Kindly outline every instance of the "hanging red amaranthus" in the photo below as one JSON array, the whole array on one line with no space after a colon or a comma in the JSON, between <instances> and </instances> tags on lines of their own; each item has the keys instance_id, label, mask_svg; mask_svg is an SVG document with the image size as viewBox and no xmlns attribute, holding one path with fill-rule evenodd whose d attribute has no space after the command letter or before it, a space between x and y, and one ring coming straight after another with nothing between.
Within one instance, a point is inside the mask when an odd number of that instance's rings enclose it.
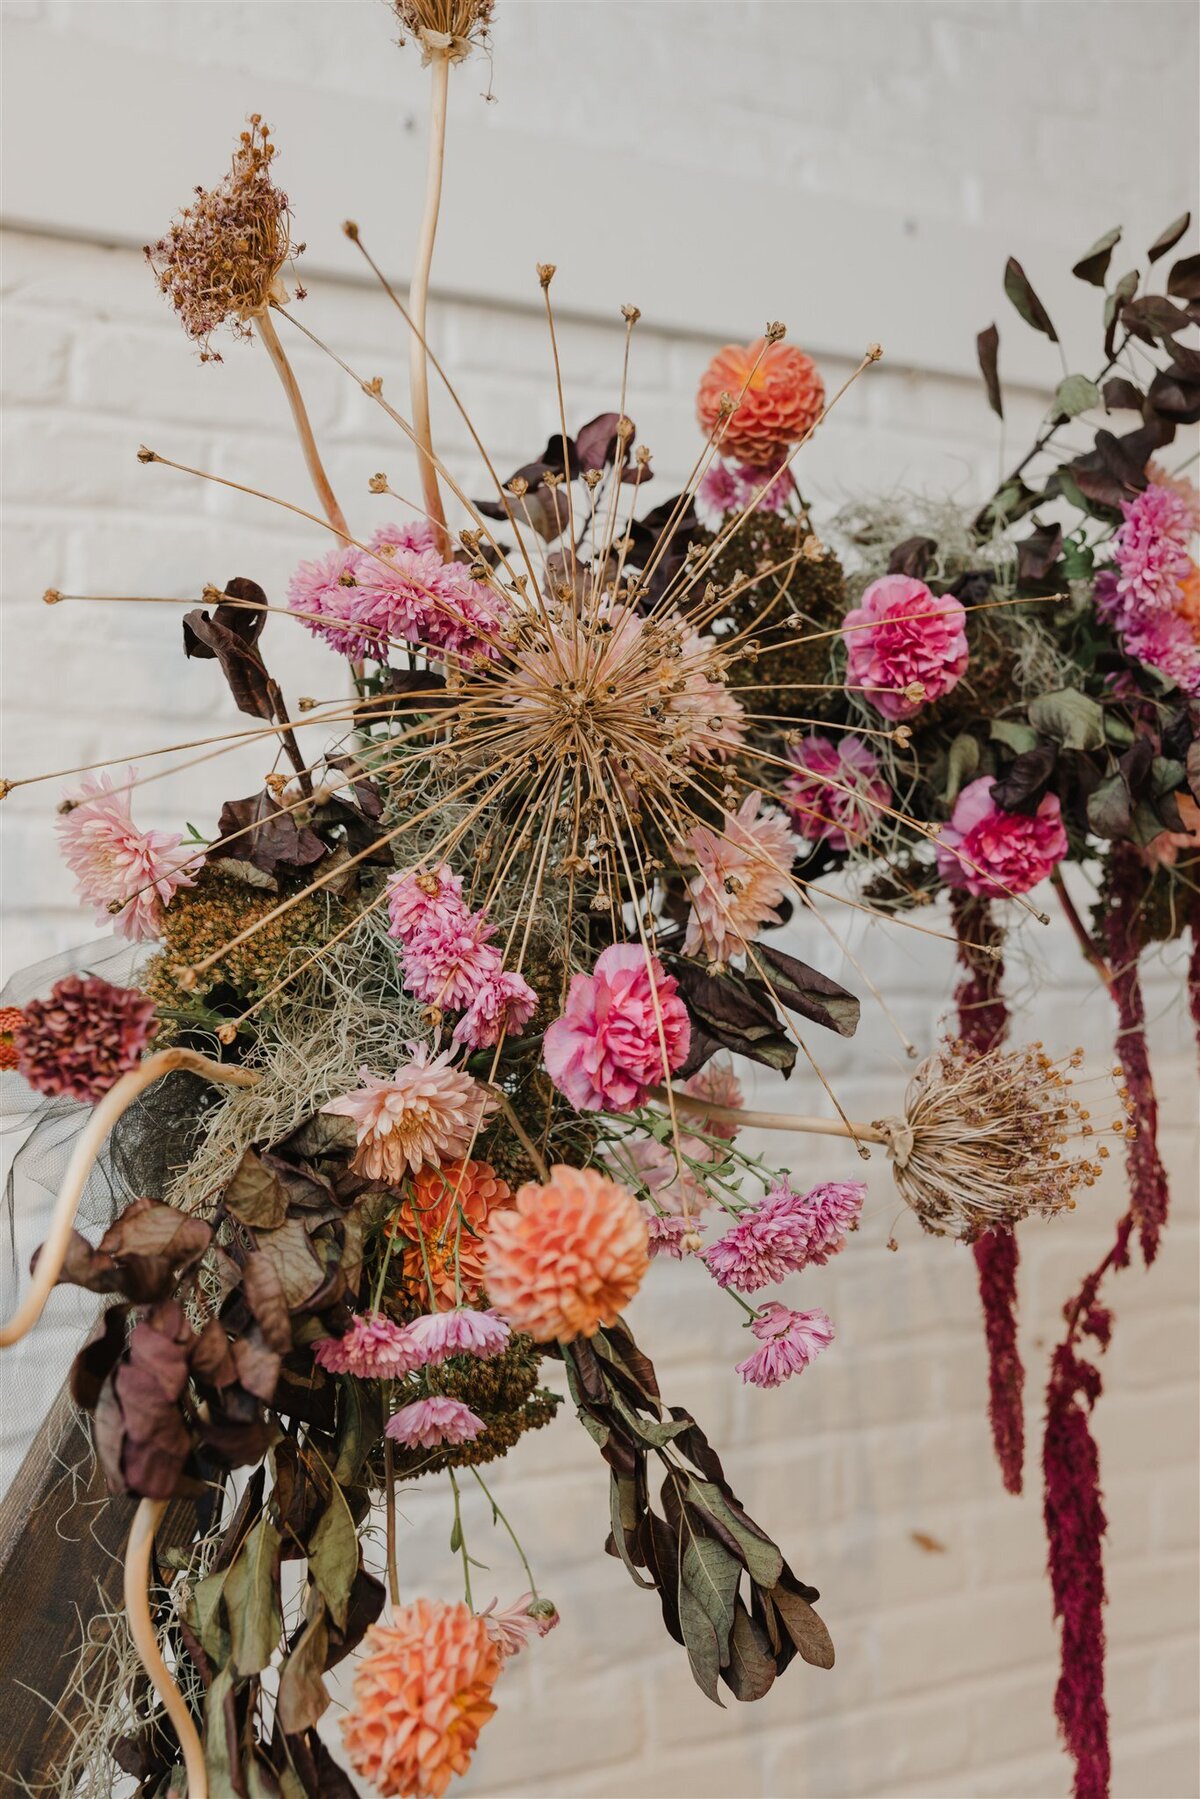
<instances>
[{"instance_id":1,"label":"hanging red amaranthus","mask_svg":"<svg viewBox=\"0 0 1200 1799\"><path fill-rule=\"evenodd\" d=\"M1005 1488L1015 1494L1021 1492L1024 1443L1023 1393L1024 1373L1017 1342L1017 1274L1019 1251L1015 1233L1009 1229L984 1233L974 1245L989 1358L989 1412L993 1441ZM1009 1016L1002 992L1004 965L999 953L1005 936L988 901L953 889L951 899L961 977L955 992L960 1038L980 1055L1000 1045L1007 1033Z\"/></svg>"},{"instance_id":2,"label":"hanging red amaranthus","mask_svg":"<svg viewBox=\"0 0 1200 1799\"><path fill-rule=\"evenodd\" d=\"M1136 922L1146 883L1146 867L1133 845L1117 845L1111 858L1102 925L1111 970L1112 990L1118 1013L1117 1051L1133 1108L1134 1135L1128 1141L1127 1156L1132 1210L1145 1263L1150 1266L1157 1254L1161 1229L1166 1220L1169 1199L1166 1175L1157 1147L1158 1110L1149 1063L1145 1029L1145 1012L1138 965L1141 943Z\"/></svg>"}]
</instances>

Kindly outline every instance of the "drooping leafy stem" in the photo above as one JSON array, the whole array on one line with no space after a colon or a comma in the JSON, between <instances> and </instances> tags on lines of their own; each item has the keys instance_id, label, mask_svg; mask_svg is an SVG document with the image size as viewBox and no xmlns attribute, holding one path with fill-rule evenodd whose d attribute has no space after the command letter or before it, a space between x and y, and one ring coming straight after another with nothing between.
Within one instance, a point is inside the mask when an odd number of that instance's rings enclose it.
<instances>
[{"instance_id":1,"label":"drooping leafy stem","mask_svg":"<svg viewBox=\"0 0 1200 1799\"><path fill-rule=\"evenodd\" d=\"M531 1593L535 1599L539 1596L537 1585L530 1562L513 1526L477 1468L472 1465L470 1471L487 1499L493 1514L493 1522L500 1522L504 1527L517 1552L528 1580Z\"/></svg>"},{"instance_id":2,"label":"drooping leafy stem","mask_svg":"<svg viewBox=\"0 0 1200 1799\"><path fill-rule=\"evenodd\" d=\"M452 1491L454 1510L454 1520L450 1541L451 1551L460 1553L463 1569L465 1600L469 1609L474 1611L470 1574L471 1559L469 1555L462 1520L459 1488L453 1468L446 1468Z\"/></svg>"}]
</instances>

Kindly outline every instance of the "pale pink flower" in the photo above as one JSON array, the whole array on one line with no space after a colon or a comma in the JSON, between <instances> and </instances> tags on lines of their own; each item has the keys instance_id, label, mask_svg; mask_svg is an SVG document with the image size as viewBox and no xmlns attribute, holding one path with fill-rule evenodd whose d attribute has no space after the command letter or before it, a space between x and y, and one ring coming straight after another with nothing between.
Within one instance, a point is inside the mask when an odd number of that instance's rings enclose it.
<instances>
[{"instance_id":1,"label":"pale pink flower","mask_svg":"<svg viewBox=\"0 0 1200 1799\"><path fill-rule=\"evenodd\" d=\"M864 740L854 733L842 734L836 743L823 734L813 733L788 745L786 754L799 771L787 777L783 789L796 833L811 842L827 841L833 850L842 851L865 842L878 820L880 807L891 805L891 787L880 777L878 761Z\"/></svg>"},{"instance_id":2,"label":"pale pink flower","mask_svg":"<svg viewBox=\"0 0 1200 1799\"><path fill-rule=\"evenodd\" d=\"M518 972L499 969L485 977L453 1031L453 1039L474 1049L493 1048L503 1036L519 1036L537 1009L538 995Z\"/></svg>"},{"instance_id":3,"label":"pale pink flower","mask_svg":"<svg viewBox=\"0 0 1200 1799\"><path fill-rule=\"evenodd\" d=\"M772 807L760 813L761 793L748 793L735 816L726 813L723 833L700 824L692 828L680 847L679 858L699 871L687 884L692 904L683 953L693 956L701 951L712 960L724 961L742 952L765 924L779 922L778 906L789 890L794 845L786 817Z\"/></svg>"},{"instance_id":4,"label":"pale pink flower","mask_svg":"<svg viewBox=\"0 0 1200 1799\"><path fill-rule=\"evenodd\" d=\"M385 1436L409 1448L434 1448L446 1445L455 1446L473 1441L487 1428L482 1419L461 1401L441 1395L430 1395L403 1406L390 1418L385 1428Z\"/></svg>"},{"instance_id":5,"label":"pale pink flower","mask_svg":"<svg viewBox=\"0 0 1200 1799\"><path fill-rule=\"evenodd\" d=\"M511 1337L510 1327L492 1311L458 1308L453 1310L418 1316L407 1327L408 1334L422 1366L436 1366L451 1356L469 1355L486 1360L503 1352Z\"/></svg>"},{"instance_id":6,"label":"pale pink flower","mask_svg":"<svg viewBox=\"0 0 1200 1799\"><path fill-rule=\"evenodd\" d=\"M824 1310L794 1311L776 1302L770 1302L762 1307L750 1327L763 1346L735 1367L746 1383L772 1388L802 1370L834 1340L834 1326Z\"/></svg>"},{"instance_id":7,"label":"pale pink flower","mask_svg":"<svg viewBox=\"0 0 1200 1799\"><path fill-rule=\"evenodd\" d=\"M480 1615L490 1636L506 1658L519 1653L532 1639L545 1637L559 1622L559 1614L551 1601L527 1592L505 1609L500 1610L496 1599Z\"/></svg>"},{"instance_id":8,"label":"pale pink flower","mask_svg":"<svg viewBox=\"0 0 1200 1799\"><path fill-rule=\"evenodd\" d=\"M823 1182L807 1192L802 1202L811 1216L808 1265L822 1265L843 1247L847 1233L856 1229L866 1195L865 1182Z\"/></svg>"},{"instance_id":9,"label":"pale pink flower","mask_svg":"<svg viewBox=\"0 0 1200 1799\"><path fill-rule=\"evenodd\" d=\"M651 1260L664 1255L672 1259L682 1260L684 1255L683 1240L694 1228L690 1222L681 1216L659 1213L643 1202L642 1207L648 1230L648 1249Z\"/></svg>"},{"instance_id":10,"label":"pale pink flower","mask_svg":"<svg viewBox=\"0 0 1200 1799\"><path fill-rule=\"evenodd\" d=\"M787 510L796 493L795 481L782 453L773 464L761 467L715 457L700 482L695 497L695 508L700 521L706 528L717 531L730 513L741 513L753 503L753 510L780 513Z\"/></svg>"},{"instance_id":11,"label":"pale pink flower","mask_svg":"<svg viewBox=\"0 0 1200 1799\"><path fill-rule=\"evenodd\" d=\"M413 870L391 877L388 883L389 934L406 945L423 931L443 929L454 923L459 923L470 914L461 898L463 881L444 861L431 871Z\"/></svg>"},{"instance_id":12,"label":"pale pink flower","mask_svg":"<svg viewBox=\"0 0 1200 1799\"><path fill-rule=\"evenodd\" d=\"M323 1112L351 1118L356 1125L357 1147L352 1166L368 1178L396 1185L408 1173L466 1156L479 1125L494 1109L496 1101L469 1076L449 1064L449 1050L430 1060L428 1045L411 1044L411 1060L398 1068L390 1079L375 1077L366 1068L360 1071L364 1086L321 1107Z\"/></svg>"},{"instance_id":13,"label":"pale pink flower","mask_svg":"<svg viewBox=\"0 0 1200 1799\"><path fill-rule=\"evenodd\" d=\"M948 886L961 887L976 895L994 897L1026 892L1048 876L1067 853L1068 843L1057 795L1046 793L1033 815L1005 811L992 800L993 780L985 775L967 785L957 798L949 824L944 825L936 849L939 875Z\"/></svg>"},{"instance_id":14,"label":"pale pink flower","mask_svg":"<svg viewBox=\"0 0 1200 1799\"><path fill-rule=\"evenodd\" d=\"M608 1147L606 1158L616 1178L631 1188L645 1190L661 1211L700 1216L710 1203L707 1191L682 1157L689 1156L696 1161L709 1162L715 1159L715 1152L699 1138L683 1133L680 1138L681 1158L678 1166L672 1145L648 1135L633 1134Z\"/></svg>"},{"instance_id":15,"label":"pale pink flower","mask_svg":"<svg viewBox=\"0 0 1200 1799\"><path fill-rule=\"evenodd\" d=\"M319 1340L313 1347L314 1360L331 1373L349 1373L361 1379L386 1379L402 1377L423 1365L424 1361L410 1330L379 1314L356 1315L347 1331L340 1339L330 1337Z\"/></svg>"},{"instance_id":16,"label":"pale pink flower","mask_svg":"<svg viewBox=\"0 0 1200 1799\"><path fill-rule=\"evenodd\" d=\"M370 656L383 663L388 659L387 637L378 632L365 632L355 616L359 602L358 577L363 558L360 550L353 545L336 548L321 559L299 563L289 582L287 601L289 608L300 615L307 629L322 639L339 654L357 660Z\"/></svg>"},{"instance_id":17,"label":"pale pink flower","mask_svg":"<svg viewBox=\"0 0 1200 1799\"><path fill-rule=\"evenodd\" d=\"M731 1063L714 1060L710 1061L683 1083L683 1091L690 1096L727 1109L740 1109L744 1104L741 1085ZM732 1142L736 1139L739 1127L735 1124L707 1117L701 1121L706 1134Z\"/></svg>"},{"instance_id":18,"label":"pale pink flower","mask_svg":"<svg viewBox=\"0 0 1200 1799\"><path fill-rule=\"evenodd\" d=\"M1115 569L1105 568L1097 575L1093 595L1096 613L1111 625L1127 655L1157 670L1189 695L1200 694L1200 636L1187 611L1188 582L1180 583L1178 611L1139 609L1137 603L1119 594Z\"/></svg>"},{"instance_id":19,"label":"pale pink flower","mask_svg":"<svg viewBox=\"0 0 1200 1799\"><path fill-rule=\"evenodd\" d=\"M923 582L898 574L881 577L867 587L858 607L847 612L842 633L848 655L847 686L868 688L864 697L877 712L892 720L906 719L952 690L966 670L968 658L964 608L957 598L948 594L936 598Z\"/></svg>"},{"instance_id":20,"label":"pale pink flower","mask_svg":"<svg viewBox=\"0 0 1200 1799\"><path fill-rule=\"evenodd\" d=\"M88 777L67 798L72 805L55 824L64 861L76 878L76 888L81 900L96 907L97 922L114 928L118 934L132 941L154 940L160 935L163 909L179 888L195 884L183 867L190 857L181 850L181 835L139 828L133 822L129 792L118 792L108 773ZM126 776L128 783L136 780L137 768L129 767ZM114 915L108 909L119 902L122 909Z\"/></svg>"},{"instance_id":21,"label":"pale pink flower","mask_svg":"<svg viewBox=\"0 0 1200 1799\"><path fill-rule=\"evenodd\" d=\"M722 681L713 678L708 671L708 660L713 648L713 637L684 629L681 654L675 672L683 677L683 690L669 692L664 709L668 716L680 720L686 731L685 741L690 759L699 764L725 761L742 747L744 740L744 708Z\"/></svg>"},{"instance_id":22,"label":"pale pink flower","mask_svg":"<svg viewBox=\"0 0 1200 1799\"><path fill-rule=\"evenodd\" d=\"M598 958L593 975L577 974L572 977L564 1015L547 1027L543 1042L544 1066L555 1085L577 1110L627 1111L640 1104L651 1087L661 1082L685 1060L690 1042L690 1022L675 981L639 944L612 944Z\"/></svg>"}]
</instances>

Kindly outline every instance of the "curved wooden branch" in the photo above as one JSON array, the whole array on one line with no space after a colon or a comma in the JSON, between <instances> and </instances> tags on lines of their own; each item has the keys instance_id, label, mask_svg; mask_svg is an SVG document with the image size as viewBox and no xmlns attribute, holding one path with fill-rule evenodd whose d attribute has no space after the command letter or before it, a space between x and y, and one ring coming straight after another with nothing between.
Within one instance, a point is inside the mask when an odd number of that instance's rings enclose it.
<instances>
[{"instance_id":1,"label":"curved wooden branch","mask_svg":"<svg viewBox=\"0 0 1200 1799\"><path fill-rule=\"evenodd\" d=\"M134 1069L122 1076L98 1103L76 1143L56 1201L50 1229L37 1260L29 1290L11 1318L0 1327L0 1348L11 1346L23 1338L37 1322L64 1263L80 1201L89 1176L111 1130L133 1101L147 1088L169 1073L180 1071L195 1073L215 1082L250 1088L261 1078L255 1071L218 1062L186 1048L171 1048L150 1054Z\"/></svg>"},{"instance_id":2,"label":"curved wooden branch","mask_svg":"<svg viewBox=\"0 0 1200 1799\"><path fill-rule=\"evenodd\" d=\"M132 1639L144 1669L159 1698L181 1746L187 1778L187 1799L208 1799L208 1785L203 1746L190 1711L161 1654L149 1603L149 1575L155 1534L168 1502L143 1498L139 1503L130 1532L124 1564L124 1599Z\"/></svg>"}]
</instances>

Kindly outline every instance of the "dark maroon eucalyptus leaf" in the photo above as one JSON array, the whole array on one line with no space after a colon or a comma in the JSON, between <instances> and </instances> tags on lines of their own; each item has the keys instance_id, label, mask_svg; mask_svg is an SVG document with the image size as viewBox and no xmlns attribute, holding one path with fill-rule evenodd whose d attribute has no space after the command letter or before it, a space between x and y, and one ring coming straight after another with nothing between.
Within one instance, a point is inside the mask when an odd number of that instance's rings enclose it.
<instances>
[{"instance_id":1,"label":"dark maroon eucalyptus leaf","mask_svg":"<svg viewBox=\"0 0 1200 1799\"><path fill-rule=\"evenodd\" d=\"M1072 273L1077 277L1097 287L1103 287L1112 253L1122 234L1122 228L1118 226L1104 233L1072 268Z\"/></svg>"},{"instance_id":2,"label":"dark maroon eucalyptus leaf","mask_svg":"<svg viewBox=\"0 0 1200 1799\"><path fill-rule=\"evenodd\" d=\"M1113 360L1119 316L1124 305L1133 298L1137 291L1139 277L1136 270L1129 270L1121 277L1111 292L1106 296L1104 308L1104 325L1105 329L1104 354L1107 359Z\"/></svg>"},{"instance_id":3,"label":"dark maroon eucalyptus leaf","mask_svg":"<svg viewBox=\"0 0 1200 1799\"><path fill-rule=\"evenodd\" d=\"M1006 266L1004 280L1005 293L1025 321L1033 328L1046 336L1053 342L1059 342L1057 334L1048 314L1029 281L1020 263L1014 258L1010 257Z\"/></svg>"},{"instance_id":4,"label":"dark maroon eucalyptus leaf","mask_svg":"<svg viewBox=\"0 0 1200 1799\"><path fill-rule=\"evenodd\" d=\"M1191 221L1191 215L1189 211L1181 215L1163 230L1147 252L1151 265L1173 249L1187 231Z\"/></svg>"},{"instance_id":5,"label":"dark maroon eucalyptus leaf","mask_svg":"<svg viewBox=\"0 0 1200 1799\"><path fill-rule=\"evenodd\" d=\"M1033 748L1018 755L1004 778L992 784L991 796L1005 811L1032 816L1047 791L1056 769L1058 758L1058 745L1054 743L1040 743Z\"/></svg>"},{"instance_id":6,"label":"dark maroon eucalyptus leaf","mask_svg":"<svg viewBox=\"0 0 1200 1799\"><path fill-rule=\"evenodd\" d=\"M184 654L190 658L218 660L237 707L243 712L269 721L275 717L276 699L269 676L255 648L265 621L266 594L255 582L236 577L224 590L231 598L250 603L241 607L220 603L212 614L202 607L186 614L183 621Z\"/></svg>"},{"instance_id":7,"label":"dark maroon eucalyptus leaf","mask_svg":"<svg viewBox=\"0 0 1200 1799\"><path fill-rule=\"evenodd\" d=\"M1200 300L1200 254L1192 254L1177 261L1171 268L1167 284L1167 294L1186 300Z\"/></svg>"},{"instance_id":8,"label":"dark maroon eucalyptus leaf","mask_svg":"<svg viewBox=\"0 0 1200 1799\"><path fill-rule=\"evenodd\" d=\"M218 838L235 837L232 843L215 845L208 853L207 860L214 863L227 857L249 863L273 881L282 873L307 868L327 854L326 846L313 831L297 823L295 814L284 810L265 787L253 796L224 803L218 822Z\"/></svg>"},{"instance_id":9,"label":"dark maroon eucalyptus leaf","mask_svg":"<svg viewBox=\"0 0 1200 1799\"><path fill-rule=\"evenodd\" d=\"M888 573L905 575L918 580L923 579L937 546L936 540L926 536L914 536L895 546L890 555L888 565Z\"/></svg>"},{"instance_id":10,"label":"dark maroon eucalyptus leaf","mask_svg":"<svg viewBox=\"0 0 1200 1799\"><path fill-rule=\"evenodd\" d=\"M1141 389L1134 383L1124 377L1112 377L1104 383L1102 391L1105 404L1109 410L1120 410L1141 411L1144 403L1145 397Z\"/></svg>"},{"instance_id":11,"label":"dark maroon eucalyptus leaf","mask_svg":"<svg viewBox=\"0 0 1200 1799\"><path fill-rule=\"evenodd\" d=\"M755 954L770 970L768 993L790 1010L845 1037L854 1036L860 1016L860 1003L857 997L828 977L796 958L764 942L756 946Z\"/></svg>"},{"instance_id":12,"label":"dark maroon eucalyptus leaf","mask_svg":"<svg viewBox=\"0 0 1200 1799\"><path fill-rule=\"evenodd\" d=\"M977 335L976 344L978 360L986 390L989 405L998 418L1003 418L1002 394L998 372L999 335L997 326L993 323Z\"/></svg>"},{"instance_id":13,"label":"dark maroon eucalyptus leaf","mask_svg":"<svg viewBox=\"0 0 1200 1799\"><path fill-rule=\"evenodd\" d=\"M1156 374L1149 389L1148 400L1155 410L1178 424L1191 424L1200 420L1200 376L1189 374L1175 364Z\"/></svg>"},{"instance_id":14,"label":"dark maroon eucalyptus leaf","mask_svg":"<svg viewBox=\"0 0 1200 1799\"><path fill-rule=\"evenodd\" d=\"M698 1027L702 1037L789 1075L794 1066L797 1053L764 989L754 985L733 970L711 975L697 962L673 957L670 964L694 1027Z\"/></svg>"},{"instance_id":15,"label":"dark maroon eucalyptus leaf","mask_svg":"<svg viewBox=\"0 0 1200 1799\"><path fill-rule=\"evenodd\" d=\"M1061 524L1039 526L1028 538L1018 544L1018 562L1017 571L1018 581L1024 583L1044 581L1062 554L1063 535Z\"/></svg>"},{"instance_id":16,"label":"dark maroon eucalyptus leaf","mask_svg":"<svg viewBox=\"0 0 1200 1799\"><path fill-rule=\"evenodd\" d=\"M1165 298L1157 295L1148 295L1123 305L1120 315L1121 323L1137 337L1148 344L1171 338L1187 327L1190 321L1187 313Z\"/></svg>"},{"instance_id":17,"label":"dark maroon eucalyptus leaf","mask_svg":"<svg viewBox=\"0 0 1200 1799\"><path fill-rule=\"evenodd\" d=\"M580 472L601 471L615 461L619 442L618 427L621 415L615 412L609 412L597 416L580 428L575 440ZM629 440L632 448L633 436Z\"/></svg>"}]
</instances>

